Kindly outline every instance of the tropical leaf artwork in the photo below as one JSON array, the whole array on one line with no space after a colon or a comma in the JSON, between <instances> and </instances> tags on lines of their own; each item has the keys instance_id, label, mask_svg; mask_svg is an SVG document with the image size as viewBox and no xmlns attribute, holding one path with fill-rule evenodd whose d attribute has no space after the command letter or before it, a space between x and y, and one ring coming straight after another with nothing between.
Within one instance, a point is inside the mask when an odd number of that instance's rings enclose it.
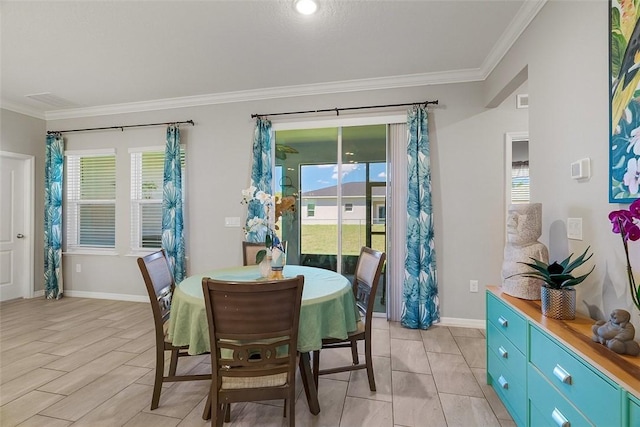
<instances>
[{"instance_id":1,"label":"tropical leaf artwork","mask_svg":"<svg viewBox=\"0 0 640 427\"><path fill-rule=\"evenodd\" d=\"M627 203L640 198L640 2L636 0L610 0L610 22L611 26L610 41L610 81L611 111L610 164L610 202Z\"/></svg>"}]
</instances>

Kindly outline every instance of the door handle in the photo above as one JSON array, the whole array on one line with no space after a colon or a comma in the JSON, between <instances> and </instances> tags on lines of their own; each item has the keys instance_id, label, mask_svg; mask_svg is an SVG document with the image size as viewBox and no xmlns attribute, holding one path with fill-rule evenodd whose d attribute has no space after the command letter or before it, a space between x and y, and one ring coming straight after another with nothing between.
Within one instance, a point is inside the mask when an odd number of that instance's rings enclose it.
<instances>
[{"instance_id":1,"label":"door handle","mask_svg":"<svg viewBox=\"0 0 640 427\"><path fill-rule=\"evenodd\" d=\"M20 233L18 233L16 237L19 239L25 238L24 237L24 235Z\"/></svg>"}]
</instances>

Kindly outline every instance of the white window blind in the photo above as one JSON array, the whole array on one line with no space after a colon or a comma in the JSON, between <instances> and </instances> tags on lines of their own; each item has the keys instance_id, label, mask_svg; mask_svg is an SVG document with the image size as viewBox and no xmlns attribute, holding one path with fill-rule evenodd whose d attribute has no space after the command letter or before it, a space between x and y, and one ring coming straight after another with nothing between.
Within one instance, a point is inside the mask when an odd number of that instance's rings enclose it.
<instances>
[{"instance_id":1,"label":"white window blind","mask_svg":"<svg viewBox=\"0 0 640 427\"><path fill-rule=\"evenodd\" d=\"M88 150L86 151L69 151L65 153L66 157L67 184L66 189L66 205L67 251L82 249L115 249L115 225L116 163L115 150Z\"/></svg>"},{"instance_id":2,"label":"white window blind","mask_svg":"<svg viewBox=\"0 0 640 427\"><path fill-rule=\"evenodd\" d=\"M529 162L527 161L512 162L512 169L511 202L515 204L520 203L529 203L530 199L529 172Z\"/></svg>"},{"instance_id":3,"label":"white window blind","mask_svg":"<svg viewBox=\"0 0 640 427\"><path fill-rule=\"evenodd\" d=\"M136 251L161 248L162 224L162 209L164 165L164 147L130 149L131 157L131 250ZM181 148L182 180L184 191L185 149Z\"/></svg>"}]
</instances>

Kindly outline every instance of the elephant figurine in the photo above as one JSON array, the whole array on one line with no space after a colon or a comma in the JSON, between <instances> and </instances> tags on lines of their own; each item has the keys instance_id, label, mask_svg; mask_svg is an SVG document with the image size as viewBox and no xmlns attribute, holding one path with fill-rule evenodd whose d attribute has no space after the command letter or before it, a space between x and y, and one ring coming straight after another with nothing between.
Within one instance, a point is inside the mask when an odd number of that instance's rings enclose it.
<instances>
[{"instance_id":1,"label":"elephant figurine","mask_svg":"<svg viewBox=\"0 0 640 427\"><path fill-rule=\"evenodd\" d=\"M620 309L616 309L611 312L609 320L606 322L601 320L596 322L592 327L593 336L592 340L606 346L613 351L619 354L625 354L633 356L640 354L640 345L634 340L635 334L635 329L633 325L630 321L631 316L628 311Z\"/></svg>"}]
</instances>

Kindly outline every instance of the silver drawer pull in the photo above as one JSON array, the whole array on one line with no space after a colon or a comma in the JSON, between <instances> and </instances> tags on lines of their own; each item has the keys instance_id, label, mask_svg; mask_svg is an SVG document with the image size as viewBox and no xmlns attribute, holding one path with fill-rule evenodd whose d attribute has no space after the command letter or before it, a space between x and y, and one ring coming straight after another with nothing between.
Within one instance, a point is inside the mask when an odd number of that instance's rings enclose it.
<instances>
[{"instance_id":1,"label":"silver drawer pull","mask_svg":"<svg viewBox=\"0 0 640 427\"><path fill-rule=\"evenodd\" d=\"M498 382L503 389L508 389L508 383L506 379L502 376L501 375L498 379Z\"/></svg>"},{"instance_id":2,"label":"silver drawer pull","mask_svg":"<svg viewBox=\"0 0 640 427\"><path fill-rule=\"evenodd\" d=\"M563 414L556 408L555 407L552 413L552 417L553 419L559 427L569 427L572 425L571 424Z\"/></svg>"},{"instance_id":3,"label":"silver drawer pull","mask_svg":"<svg viewBox=\"0 0 640 427\"><path fill-rule=\"evenodd\" d=\"M498 319L499 324L503 327L507 327L508 325L508 320L501 316Z\"/></svg>"},{"instance_id":4,"label":"silver drawer pull","mask_svg":"<svg viewBox=\"0 0 640 427\"><path fill-rule=\"evenodd\" d=\"M498 351L501 357L506 359L507 357L508 359L508 354L507 350L505 350L502 346L500 347L499 347Z\"/></svg>"},{"instance_id":5,"label":"silver drawer pull","mask_svg":"<svg viewBox=\"0 0 640 427\"><path fill-rule=\"evenodd\" d=\"M554 369L553 370L553 374L562 382L571 385L572 383L572 378L570 374L564 369L559 365L556 365Z\"/></svg>"}]
</instances>

